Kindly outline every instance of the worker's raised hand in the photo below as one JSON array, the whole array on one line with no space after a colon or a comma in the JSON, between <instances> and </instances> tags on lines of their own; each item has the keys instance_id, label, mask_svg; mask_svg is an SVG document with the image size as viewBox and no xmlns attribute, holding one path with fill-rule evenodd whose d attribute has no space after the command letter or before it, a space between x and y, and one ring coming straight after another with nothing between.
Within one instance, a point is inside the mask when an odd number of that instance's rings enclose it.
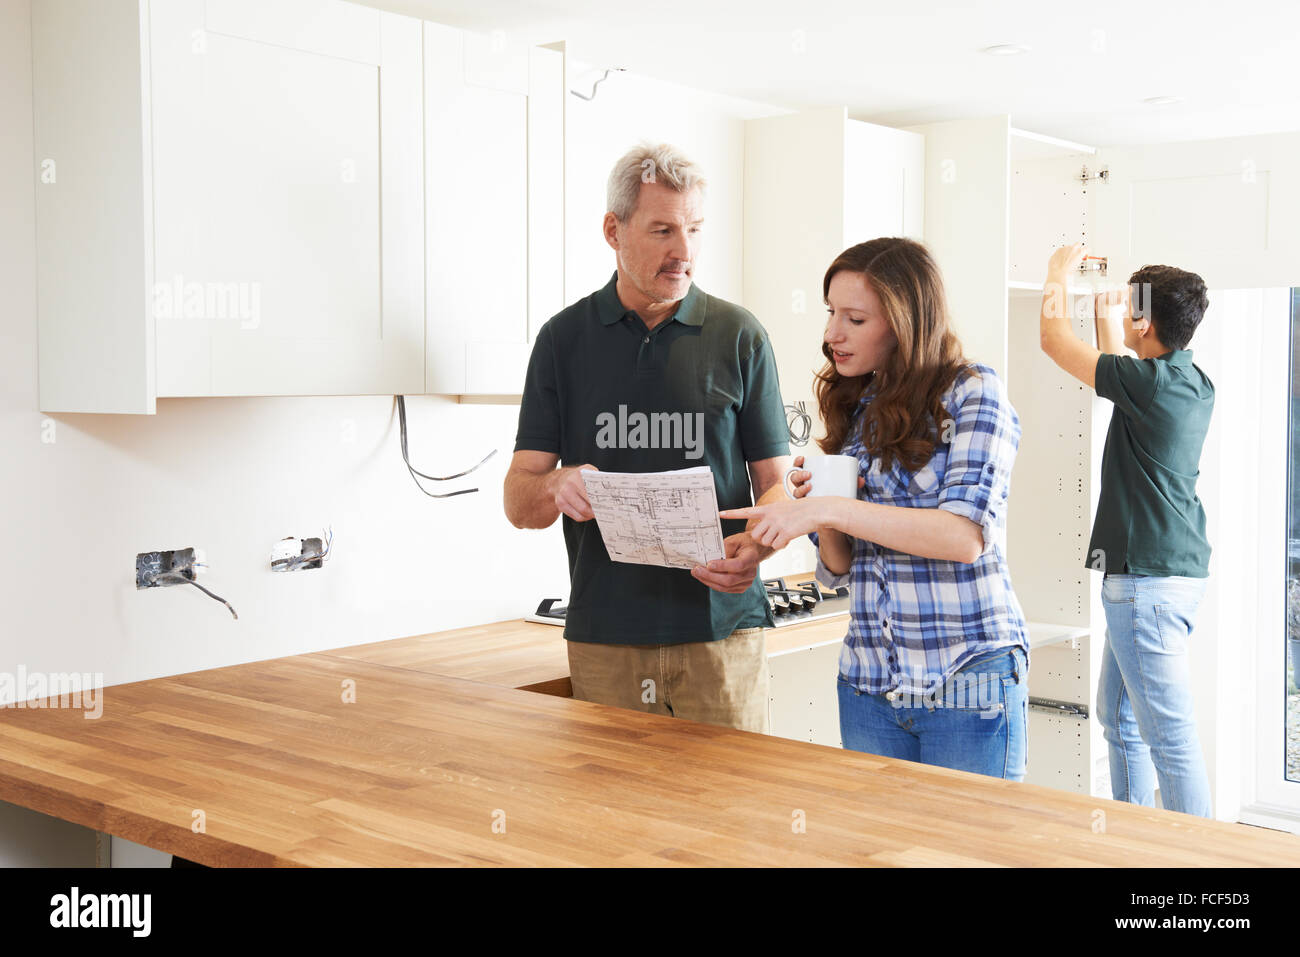
<instances>
[{"instance_id":1,"label":"worker's raised hand","mask_svg":"<svg viewBox=\"0 0 1300 957\"><path fill-rule=\"evenodd\" d=\"M1086 255L1086 247L1084 243L1079 242L1067 246L1063 246L1054 251L1048 263L1048 274L1049 280L1067 278L1075 273Z\"/></svg>"},{"instance_id":2,"label":"worker's raised hand","mask_svg":"<svg viewBox=\"0 0 1300 957\"><path fill-rule=\"evenodd\" d=\"M585 492L585 487L580 472L586 470L598 470L595 466L588 464L563 468L554 473L553 485L555 505L559 512L578 522L583 522L593 519L594 515Z\"/></svg>"},{"instance_id":3,"label":"worker's raised hand","mask_svg":"<svg viewBox=\"0 0 1300 957\"><path fill-rule=\"evenodd\" d=\"M1042 316L1047 319L1069 318L1068 290L1070 278L1077 273L1079 265L1083 262L1085 254L1085 245L1081 242L1057 248L1049 259L1047 276L1043 288Z\"/></svg>"}]
</instances>

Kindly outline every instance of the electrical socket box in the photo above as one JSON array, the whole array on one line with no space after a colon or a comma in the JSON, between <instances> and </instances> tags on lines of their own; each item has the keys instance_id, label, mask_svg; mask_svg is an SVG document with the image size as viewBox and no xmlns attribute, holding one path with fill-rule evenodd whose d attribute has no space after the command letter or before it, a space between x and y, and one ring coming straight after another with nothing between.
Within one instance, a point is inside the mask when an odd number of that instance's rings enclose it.
<instances>
[{"instance_id":1,"label":"electrical socket box","mask_svg":"<svg viewBox=\"0 0 1300 957\"><path fill-rule=\"evenodd\" d=\"M319 569L323 567L323 557L324 552L322 539L317 537L302 539L302 553L303 557L315 555L315 560L305 562L301 567L309 569Z\"/></svg>"},{"instance_id":2,"label":"electrical socket box","mask_svg":"<svg viewBox=\"0 0 1300 957\"><path fill-rule=\"evenodd\" d=\"M136 589L173 585L183 583L176 580L156 581L158 576L169 573L178 573L188 580L196 579L196 558L194 548L138 553L136 560Z\"/></svg>"},{"instance_id":3,"label":"electrical socket box","mask_svg":"<svg viewBox=\"0 0 1300 957\"><path fill-rule=\"evenodd\" d=\"M302 569L318 569L323 567L323 560L326 554L326 548L322 538L316 537L299 539L291 536L278 541L273 547L271 557L271 569L278 572L291 571Z\"/></svg>"}]
</instances>

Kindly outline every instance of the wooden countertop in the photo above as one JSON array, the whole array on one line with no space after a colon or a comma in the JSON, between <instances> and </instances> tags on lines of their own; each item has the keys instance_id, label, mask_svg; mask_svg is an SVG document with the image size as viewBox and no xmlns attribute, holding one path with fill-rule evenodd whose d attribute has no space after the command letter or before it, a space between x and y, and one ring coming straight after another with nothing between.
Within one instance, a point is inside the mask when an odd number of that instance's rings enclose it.
<instances>
[{"instance_id":1,"label":"wooden countertop","mask_svg":"<svg viewBox=\"0 0 1300 957\"><path fill-rule=\"evenodd\" d=\"M564 696L572 695L563 627L519 620L514 620L329 650L320 654L409 670Z\"/></svg>"},{"instance_id":2,"label":"wooden countertop","mask_svg":"<svg viewBox=\"0 0 1300 957\"><path fill-rule=\"evenodd\" d=\"M569 667L562 627L519 620L515 620L328 650L320 654L529 690L570 697ZM848 624L846 615L767 630L767 653L771 655L843 639Z\"/></svg>"},{"instance_id":3,"label":"wooden countertop","mask_svg":"<svg viewBox=\"0 0 1300 957\"><path fill-rule=\"evenodd\" d=\"M513 620L330 650L321 654L564 696L571 696L568 662L562 627L519 620ZM849 621L845 615L766 630L766 652L771 656L843 640ZM1086 634L1086 629L1031 623L1031 647L1039 647L1072 635Z\"/></svg>"},{"instance_id":4,"label":"wooden countertop","mask_svg":"<svg viewBox=\"0 0 1300 957\"><path fill-rule=\"evenodd\" d=\"M565 654L559 627L511 622L187 674L103 689L103 715L94 721L71 709L0 709L0 799L212 865L1173 865L1300 864L1300 837L833 748L639 713L509 687L553 682ZM200 811L205 833L190 830ZM781 628L791 633L831 622Z\"/></svg>"}]
</instances>

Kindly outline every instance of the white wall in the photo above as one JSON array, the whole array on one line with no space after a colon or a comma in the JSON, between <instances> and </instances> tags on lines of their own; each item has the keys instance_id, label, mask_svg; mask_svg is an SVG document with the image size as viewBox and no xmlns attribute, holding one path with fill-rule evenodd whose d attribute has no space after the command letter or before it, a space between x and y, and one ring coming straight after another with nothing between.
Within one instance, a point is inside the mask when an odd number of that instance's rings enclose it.
<instances>
[{"instance_id":1,"label":"white wall","mask_svg":"<svg viewBox=\"0 0 1300 957\"><path fill-rule=\"evenodd\" d=\"M615 253L603 239L601 225L606 209L606 182L611 168L623 153L643 140L673 144L700 166L706 180L704 233L694 280L703 291L755 309L744 297L743 252L745 119L790 112L780 108L695 90L629 73L613 73L596 87L596 97L588 102L570 94L566 101L566 297L571 303L605 285L615 268ZM767 578L813 571L817 557L810 543L799 539L764 563L759 574ZM568 65L569 88L588 96L604 71L572 60ZM761 322L767 318L755 311Z\"/></svg>"},{"instance_id":2,"label":"white wall","mask_svg":"<svg viewBox=\"0 0 1300 957\"><path fill-rule=\"evenodd\" d=\"M570 303L605 285L615 268L615 255L603 239L601 226L606 207L606 183L611 167L622 154L642 140L673 143L700 166L706 180L704 233L695 282L706 292L736 302L743 302L742 250L744 147L744 119L784 112L781 108L699 91L629 73L613 73L596 88L595 98L589 102L571 95L566 98L566 296ZM590 96L592 84L604 71L578 62L569 62L569 88Z\"/></svg>"},{"instance_id":3,"label":"white wall","mask_svg":"<svg viewBox=\"0 0 1300 957\"><path fill-rule=\"evenodd\" d=\"M496 447L498 455L474 477L482 492L445 501L430 500L415 488L401 461L393 397L162 399L155 416L69 414L46 417L38 411L34 252L34 191L37 186L32 154L30 0L0 6L0 287L7 295L0 321L0 447L6 450L0 514L0 598L6 611L0 629L0 671L101 672L107 685L519 617L545 597L567 594L567 563L559 524L544 531L516 531L501 512L502 479L514 444L517 404L459 403L444 397L416 396L407 400L411 455L416 468L437 475L462 470ZM737 299L740 292L742 120L760 107L621 74L603 86L594 105L569 97L569 231L577 253L569 258L570 300L602 285L614 263L606 248L605 267L593 262L608 165L639 136L670 138L699 158L714 183L709 210L708 264L700 279L708 291ZM205 585L234 604L240 619L189 585L138 592L133 585L136 552L202 546L212 567ZM267 569L272 542L286 535L316 535L326 523L335 529L335 554L323 570L276 575ZM0 805L0 866L31 860L10 836L40 816ZM56 828L71 844L84 854L84 834Z\"/></svg>"}]
</instances>

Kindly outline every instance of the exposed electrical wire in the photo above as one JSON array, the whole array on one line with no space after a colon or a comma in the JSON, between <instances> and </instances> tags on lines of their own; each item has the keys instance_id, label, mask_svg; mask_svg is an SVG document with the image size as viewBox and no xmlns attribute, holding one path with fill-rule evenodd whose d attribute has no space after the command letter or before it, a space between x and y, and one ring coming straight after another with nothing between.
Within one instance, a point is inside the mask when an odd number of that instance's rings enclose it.
<instances>
[{"instance_id":1,"label":"exposed electrical wire","mask_svg":"<svg viewBox=\"0 0 1300 957\"><path fill-rule=\"evenodd\" d=\"M233 617L237 620L238 616L235 610L229 602L205 588L197 582L178 572L169 572L156 575L150 581L155 582L168 579L193 585L210 597L224 604L230 611Z\"/></svg>"},{"instance_id":2,"label":"exposed electrical wire","mask_svg":"<svg viewBox=\"0 0 1300 957\"><path fill-rule=\"evenodd\" d=\"M807 445L810 438L812 426L811 418L806 409L806 401L800 400L792 405L788 403L785 407L787 428L792 444L799 448Z\"/></svg>"},{"instance_id":3,"label":"exposed electrical wire","mask_svg":"<svg viewBox=\"0 0 1300 957\"><path fill-rule=\"evenodd\" d=\"M624 72L625 68L614 68L606 69L601 77L593 83L590 95L585 95L575 90L570 90L571 94L589 102L595 98L597 86L607 78L611 72Z\"/></svg>"},{"instance_id":4,"label":"exposed electrical wire","mask_svg":"<svg viewBox=\"0 0 1300 957\"><path fill-rule=\"evenodd\" d=\"M407 436L407 429L404 396L396 396L399 415L401 452L405 463L417 487L429 497L446 498L480 491L477 487L446 493L433 493L424 488L419 481L419 477L435 481L448 481L462 477L475 471L496 454L497 450L493 449L477 464L461 472L447 476L433 476L415 470L409 460Z\"/></svg>"},{"instance_id":5,"label":"exposed electrical wire","mask_svg":"<svg viewBox=\"0 0 1300 957\"><path fill-rule=\"evenodd\" d=\"M321 552L317 553L307 553L276 560L270 564L273 571L295 571L301 568L310 566L323 567L323 563L330 555L333 536L332 527L323 531Z\"/></svg>"}]
</instances>

